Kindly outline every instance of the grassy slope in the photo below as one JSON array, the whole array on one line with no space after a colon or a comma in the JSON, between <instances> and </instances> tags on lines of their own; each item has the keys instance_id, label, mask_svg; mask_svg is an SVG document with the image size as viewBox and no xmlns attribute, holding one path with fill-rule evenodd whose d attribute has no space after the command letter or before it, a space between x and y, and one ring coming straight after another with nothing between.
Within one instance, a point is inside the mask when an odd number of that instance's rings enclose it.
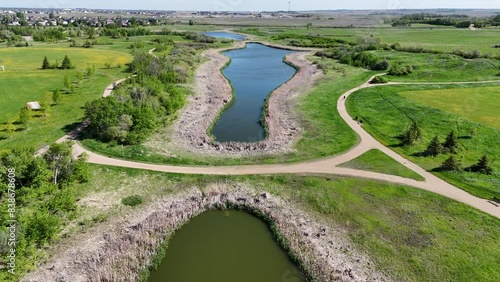
<instances>
[{"instance_id":1,"label":"grassy slope","mask_svg":"<svg viewBox=\"0 0 500 282\"><path fill-rule=\"evenodd\" d=\"M495 266L500 258L500 250L497 239L500 235L500 221L452 200L420 190L372 181L333 177L327 178L292 176L246 177L184 176L128 169L123 169L100 166L94 166L92 182L76 187L80 199L89 195L98 201L97 206L85 208L75 221L82 221L82 217L87 217L83 225L74 226L73 231L82 231L86 225L95 223L96 219L120 214L132 210L120 204L120 199L137 193L145 199L145 205L159 197L196 186L201 188L215 181L248 183L260 190L264 190L292 200L305 209L321 217L332 224L332 228L339 226L349 231L349 236L358 247L370 254L378 268L392 275L395 281L499 281L500 271ZM103 205L99 201L114 204L110 210L102 210Z\"/></svg>"},{"instance_id":2,"label":"grassy slope","mask_svg":"<svg viewBox=\"0 0 500 282\"><path fill-rule=\"evenodd\" d=\"M372 171L376 172L389 174L403 177L410 178L417 180L424 180L424 178L400 164L394 160L390 157L378 150L374 149L367 152L357 158L346 163L339 165L342 167L358 169Z\"/></svg>"},{"instance_id":3,"label":"grassy slope","mask_svg":"<svg viewBox=\"0 0 500 282\"><path fill-rule=\"evenodd\" d=\"M376 55L381 58L387 58L391 64L398 62L404 65L409 65L414 66L414 72L406 76L388 76L387 78L392 81L417 81L421 82L460 81L471 81L494 80L499 80L498 74L500 67L500 63L498 60L486 59L478 59L468 60L457 56L445 54L420 54L392 51L375 51Z\"/></svg>"},{"instance_id":4,"label":"grassy slope","mask_svg":"<svg viewBox=\"0 0 500 282\"><path fill-rule=\"evenodd\" d=\"M465 167L472 165L483 155L487 155L492 159L498 158L500 151L498 144L500 137L500 131L468 120L458 115L415 103L402 97L398 93L414 90L441 89L445 86L386 86L381 88L364 89L356 93L348 99L347 104L351 116L359 116L363 121L365 129L372 135L384 144L393 148L394 150L420 165L427 170L431 170L439 166L449 156L443 155L434 158L430 157L420 157L419 153L423 152L432 138L437 135L443 143L447 134L453 130L457 131L460 138L461 149L457 156ZM436 173L438 176L479 197L488 198L500 196L500 163L496 162L492 166L496 172L491 176L462 172L458 173L450 172L442 172ZM398 137L411 122L411 119L416 120L423 129L423 140L413 147L399 147L400 141ZM471 128L477 128L477 136L470 137Z\"/></svg>"},{"instance_id":5,"label":"grassy slope","mask_svg":"<svg viewBox=\"0 0 500 282\"><path fill-rule=\"evenodd\" d=\"M436 108L462 116L472 121L478 122L490 127L500 130L500 115L497 108L500 104L500 87L489 87L454 89L433 90L421 91L412 91L400 93L400 95L417 103Z\"/></svg>"}]
</instances>

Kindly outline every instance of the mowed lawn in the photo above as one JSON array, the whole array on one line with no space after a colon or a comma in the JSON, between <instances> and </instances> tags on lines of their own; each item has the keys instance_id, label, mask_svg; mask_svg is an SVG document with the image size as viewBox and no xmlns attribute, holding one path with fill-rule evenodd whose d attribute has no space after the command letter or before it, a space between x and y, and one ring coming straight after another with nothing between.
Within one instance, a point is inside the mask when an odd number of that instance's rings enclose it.
<instances>
[{"instance_id":1,"label":"mowed lawn","mask_svg":"<svg viewBox=\"0 0 500 282\"><path fill-rule=\"evenodd\" d=\"M119 64L123 65L132 60L132 55L122 52L103 50L97 50L77 48L2 48L0 52L0 65L5 65L5 72L0 72L0 83L1 87L0 96L0 146L4 149L27 145L37 148L53 142L63 135L68 129L68 125L81 121L84 112L83 107L86 102L99 98L107 86L114 81L128 75L122 68L104 69L104 63L109 62L115 66ZM76 84L76 74L79 70L83 72L87 66L96 66L96 72L93 77L84 79L82 83L76 87L74 92L70 94L64 94L61 103L52 107L49 118L34 117L25 130L18 125L17 130L12 136L7 136L1 125L6 122L16 120L20 110L28 101L39 101L45 94L57 89L64 90L64 78L66 74ZM61 62L66 54L77 68L70 70L40 70L44 55L52 62L56 60Z\"/></svg>"},{"instance_id":2,"label":"mowed lawn","mask_svg":"<svg viewBox=\"0 0 500 282\"><path fill-rule=\"evenodd\" d=\"M466 118L500 130L500 86L495 87L481 87L475 88L453 89L414 91L402 92L400 95L420 104L440 109L449 112L460 115Z\"/></svg>"}]
</instances>

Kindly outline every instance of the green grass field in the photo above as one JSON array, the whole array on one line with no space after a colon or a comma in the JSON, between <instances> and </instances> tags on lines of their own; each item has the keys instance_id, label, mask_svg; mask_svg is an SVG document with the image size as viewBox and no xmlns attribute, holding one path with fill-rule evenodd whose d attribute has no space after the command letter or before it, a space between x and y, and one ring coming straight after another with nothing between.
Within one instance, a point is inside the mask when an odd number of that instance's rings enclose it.
<instances>
[{"instance_id":1,"label":"green grass field","mask_svg":"<svg viewBox=\"0 0 500 282\"><path fill-rule=\"evenodd\" d=\"M90 219L95 218L102 214L102 218L122 214L130 209L118 203L122 198L135 194L140 195L145 201L145 205L154 201L160 197L195 187L202 189L215 182L232 184L238 182L244 183L258 190L265 191L293 201L304 209L331 223L331 228L342 228L349 231L348 235L355 245L370 256L378 268L391 275L395 281L497 281L500 277L500 270L495 266L500 256L497 239L500 235L500 221L452 200L421 190L373 181L337 177L265 176L231 177L177 175L101 166L94 166L92 181L77 188L79 198L91 197L107 204L112 196L114 204L111 209L105 210L88 207L83 210L83 214ZM76 230L80 230L86 226L81 226Z\"/></svg>"},{"instance_id":2,"label":"green grass field","mask_svg":"<svg viewBox=\"0 0 500 282\"><path fill-rule=\"evenodd\" d=\"M449 89L438 90L416 91L402 92L400 95L420 104L432 107L455 114L462 116L465 118L482 124L500 130L500 115L499 111L500 99L500 87L481 87L479 88Z\"/></svg>"},{"instance_id":3,"label":"green grass field","mask_svg":"<svg viewBox=\"0 0 500 282\"><path fill-rule=\"evenodd\" d=\"M437 157L422 157L421 153L425 151L427 146L433 137L437 135L443 143L449 132L455 130L459 137L460 148L456 156L465 168L477 162L481 156L486 155L493 161L500 157L500 148L497 143L500 138L500 130L469 120L459 114L448 112L432 107L417 103L400 95L409 91L422 91L435 90L452 92L456 90L462 91L477 88L477 86L468 85L456 86L433 86L419 85L417 86L387 86L362 90L355 93L347 100L347 106L351 116L357 116L362 119L364 128L373 136L384 144L428 170L436 169L449 156L444 154ZM495 171L492 176L466 172L435 172L438 176L476 196L485 198L500 197L500 163L495 162L491 165ZM399 137L413 120L419 123L423 131L423 139L414 146L410 147L401 147Z\"/></svg>"},{"instance_id":4,"label":"green grass field","mask_svg":"<svg viewBox=\"0 0 500 282\"><path fill-rule=\"evenodd\" d=\"M397 162L379 150L374 149L365 153L357 158L350 161L346 163L339 165L342 167L351 168L376 172L394 175L403 177L410 178L421 181L426 180L416 173Z\"/></svg>"},{"instance_id":5,"label":"green grass field","mask_svg":"<svg viewBox=\"0 0 500 282\"><path fill-rule=\"evenodd\" d=\"M414 46L418 46L434 50L445 51L447 52L459 49L469 51L477 49L483 53L499 54L500 50L493 48L493 46L500 43L498 39L499 28L490 28L475 30L441 27L423 27L422 26L410 28L396 28L384 27L362 28L314 28L309 29L303 28L280 29L272 28L260 28L264 32L284 32L305 35L319 35L328 36L355 42L357 37L380 37L385 42L390 44L395 43L400 43L403 47Z\"/></svg>"},{"instance_id":6,"label":"green grass field","mask_svg":"<svg viewBox=\"0 0 500 282\"><path fill-rule=\"evenodd\" d=\"M443 54L421 54L392 51L373 51L378 57L387 59L391 64L400 63L403 65L413 66L414 72L406 76L386 76L391 81L409 81L434 82L471 81L500 80L497 75L500 69L500 61L492 59L464 59L455 55Z\"/></svg>"},{"instance_id":7,"label":"green grass field","mask_svg":"<svg viewBox=\"0 0 500 282\"><path fill-rule=\"evenodd\" d=\"M65 134L73 124L81 121L84 111L82 107L88 102L101 97L104 90L110 83L127 75L121 68L104 69L104 64L110 61L114 67L119 64L123 65L131 60L132 55L122 52L115 51L75 48L65 48L61 45L56 48L0 48L0 64L5 65L6 72L0 72L0 82L2 89L0 104L0 124L17 119L20 109L25 106L28 101L40 101L43 95L56 89L64 90L64 77L67 73L74 83L76 79L76 71L82 71L88 66L96 66L96 74L92 77L84 80L80 86L76 87L74 92L70 94L64 94L61 103L52 107L50 117L46 118L33 118L25 131L18 125L17 130L11 137L0 131L0 145L5 149L21 146L32 146L39 148L53 142ZM66 54L70 59L77 69L67 71L61 70L40 70L44 55L52 62L56 60L61 62Z\"/></svg>"}]
</instances>

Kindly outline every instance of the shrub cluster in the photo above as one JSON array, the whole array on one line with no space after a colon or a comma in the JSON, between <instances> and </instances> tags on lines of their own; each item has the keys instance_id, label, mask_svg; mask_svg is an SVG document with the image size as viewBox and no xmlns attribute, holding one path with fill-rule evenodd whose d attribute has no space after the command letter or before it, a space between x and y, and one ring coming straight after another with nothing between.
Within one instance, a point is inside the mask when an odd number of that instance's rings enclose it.
<instances>
[{"instance_id":1,"label":"shrub cluster","mask_svg":"<svg viewBox=\"0 0 500 282\"><path fill-rule=\"evenodd\" d=\"M72 143L52 144L47 153L41 157L35 157L34 148L18 148L0 153L0 209L8 211L12 192L8 190L9 177L8 179L9 170L15 170L15 200L17 221L16 228L17 239L16 246L16 273L22 273L33 266L33 258L39 257L37 250L56 238L65 221L74 218L77 210L76 199L73 191L76 183L89 181L90 177L90 169L85 154L77 159L72 158ZM0 237L3 241L9 234L7 228L11 223L6 211L0 218ZM10 251L10 247L6 244L0 244L0 255L4 258Z\"/></svg>"}]
</instances>

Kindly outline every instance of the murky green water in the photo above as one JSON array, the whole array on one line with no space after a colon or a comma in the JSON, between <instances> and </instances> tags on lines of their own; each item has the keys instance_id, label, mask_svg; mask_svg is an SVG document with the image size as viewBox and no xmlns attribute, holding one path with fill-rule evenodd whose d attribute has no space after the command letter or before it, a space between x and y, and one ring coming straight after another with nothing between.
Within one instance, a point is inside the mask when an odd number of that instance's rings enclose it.
<instances>
[{"instance_id":1,"label":"murky green water","mask_svg":"<svg viewBox=\"0 0 500 282\"><path fill-rule=\"evenodd\" d=\"M223 53L230 57L232 61L228 67L223 70L224 76L230 80L235 90L235 99L231 107L224 111L219 120L213 128L212 133L217 141L224 142L230 141L253 142L261 140L265 138L265 131L260 122L262 115L265 100L273 90L293 77L296 72L294 68L283 62L283 57L292 51L283 50L269 47L259 44L251 43L244 49L234 50Z\"/></svg>"},{"instance_id":2,"label":"murky green water","mask_svg":"<svg viewBox=\"0 0 500 282\"><path fill-rule=\"evenodd\" d=\"M195 218L177 232L170 241L165 259L157 270L151 274L149 282L300 282L305 281L295 266L273 238L271 232L265 223L259 219L244 212L231 210L229 211L209 211Z\"/></svg>"}]
</instances>

